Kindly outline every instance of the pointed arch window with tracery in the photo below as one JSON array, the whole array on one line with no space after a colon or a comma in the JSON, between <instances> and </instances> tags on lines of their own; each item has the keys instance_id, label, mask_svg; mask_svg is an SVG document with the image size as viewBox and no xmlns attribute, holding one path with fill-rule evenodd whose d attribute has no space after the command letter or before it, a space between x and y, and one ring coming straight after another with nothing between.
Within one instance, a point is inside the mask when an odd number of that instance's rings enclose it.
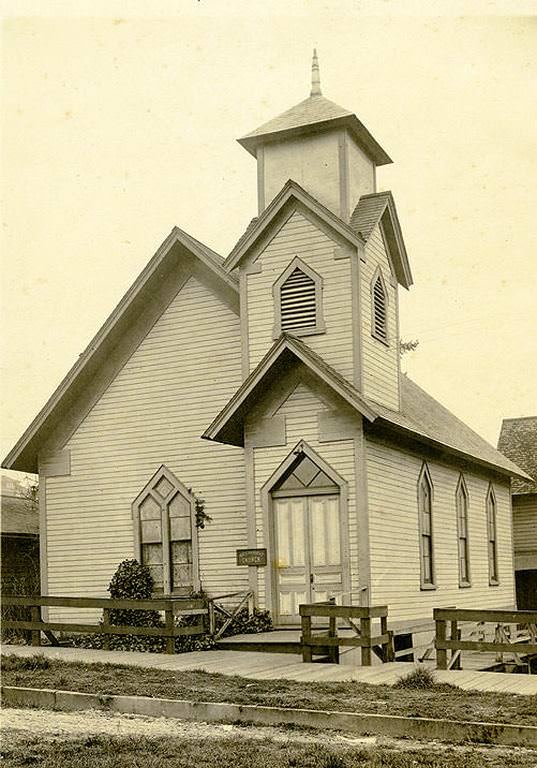
<instances>
[{"instance_id":1,"label":"pointed arch window with tracery","mask_svg":"<svg viewBox=\"0 0 537 768\"><path fill-rule=\"evenodd\" d=\"M153 578L154 592L158 594L188 594L199 589L197 546L197 536L195 522L195 502L192 495L167 467L161 466L134 501L132 505L134 528L136 557L140 562L148 567Z\"/></svg>"}]
</instances>

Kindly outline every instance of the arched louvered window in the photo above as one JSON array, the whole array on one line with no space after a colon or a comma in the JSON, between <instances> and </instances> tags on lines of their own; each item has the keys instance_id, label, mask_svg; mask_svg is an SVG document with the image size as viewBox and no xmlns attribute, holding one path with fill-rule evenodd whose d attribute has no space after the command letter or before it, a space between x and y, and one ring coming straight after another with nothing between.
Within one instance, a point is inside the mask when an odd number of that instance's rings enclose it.
<instances>
[{"instance_id":1,"label":"arched louvered window","mask_svg":"<svg viewBox=\"0 0 537 768\"><path fill-rule=\"evenodd\" d=\"M314 328L316 323L316 309L315 282L297 267L287 279L280 289L281 317L281 331L292 331L297 328Z\"/></svg>"},{"instance_id":2,"label":"arched louvered window","mask_svg":"<svg viewBox=\"0 0 537 768\"><path fill-rule=\"evenodd\" d=\"M286 269L274 285L273 289L275 304L275 314L274 337L276 338L283 332L288 332L300 336L324 332L324 324L322 318L322 279L317 273L297 257Z\"/></svg>"},{"instance_id":3,"label":"arched louvered window","mask_svg":"<svg viewBox=\"0 0 537 768\"><path fill-rule=\"evenodd\" d=\"M420 563L421 589L435 589L435 575L433 541L433 486L427 465L424 463L418 481L418 507L419 523L420 545Z\"/></svg>"},{"instance_id":4,"label":"arched louvered window","mask_svg":"<svg viewBox=\"0 0 537 768\"><path fill-rule=\"evenodd\" d=\"M377 270L373 278L371 286L372 316L372 335L379 340L387 344L388 342L388 296L381 271Z\"/></svg>"}]
</instances>

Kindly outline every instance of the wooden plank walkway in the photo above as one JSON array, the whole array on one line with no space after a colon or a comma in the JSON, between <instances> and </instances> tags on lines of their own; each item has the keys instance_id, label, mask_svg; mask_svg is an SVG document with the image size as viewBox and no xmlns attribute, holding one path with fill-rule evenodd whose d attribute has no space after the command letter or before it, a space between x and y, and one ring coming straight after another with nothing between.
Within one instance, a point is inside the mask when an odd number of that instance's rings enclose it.
<instances>
[{"instance_id":1,"label":"wooden plank walkway","mask_svg":"<svg viewBox=\"0 0 537 768\"><path fill-rule=\"evenodd\" d=\"M412 662L395 662L369 667L341 664L304 664L292 654L274 654L254 652L226 651L200 651L175 655L95 650L79 648L63 648L4 645L1 652L21 656L30 656L38 653L50 658L66 661L90 663L107 663L181 671L193 670L234 675L261 680L285 679L306 682L330 682L355 681L373 684L393 685L401 676L416 667ZM468 690L507 692L518 694L537 694L537 676L488 672L436 670L435 675L438 681L452 684Z\"/></svg>"}]
</instances>

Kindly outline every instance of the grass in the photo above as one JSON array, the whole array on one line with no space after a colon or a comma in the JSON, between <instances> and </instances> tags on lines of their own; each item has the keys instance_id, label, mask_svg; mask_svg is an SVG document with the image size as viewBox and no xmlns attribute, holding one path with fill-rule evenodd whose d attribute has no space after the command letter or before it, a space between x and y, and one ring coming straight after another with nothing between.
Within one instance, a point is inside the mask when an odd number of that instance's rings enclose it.
<instances>
[{"instance_id":1,"label":"grass","mask_svg":"<svg viewBox=\"0 0 537 768\"><path fill-rule=\"evenodd\" d=\"M536 753L522 750L487 749L428 746L420 749L393 747L363 747L272 740L268 738L255 740L240 736L218 739L191 739L169 738L91 736L84 738L68 739L18 738L10 745L4 737L2 761L4 768L35 766L42 768L150 768L266 768L413 768L418 765L424 768L499 768L535 768Z\"/></svg>"},{"instance_id":2,"label":"grass","mask_svg":"<svg viewBox=\"0 0 537 768\"><path fill-rule=\"evenodd\" d=\"M2 657L2 677L4 685L69 690L105 694L135 695L196 701L224 702L293 708L318 709L477 721L511 723L523 725L537 725L537 697L510 694L467 691L451 686L433 684L430 688L399 688L354 682L306 683L283 680L253 680L240 677L196 671L174 671L107 664L90 664L50 660L39 657L20 657L7 655Z\"/></svg>"}]
</instances>

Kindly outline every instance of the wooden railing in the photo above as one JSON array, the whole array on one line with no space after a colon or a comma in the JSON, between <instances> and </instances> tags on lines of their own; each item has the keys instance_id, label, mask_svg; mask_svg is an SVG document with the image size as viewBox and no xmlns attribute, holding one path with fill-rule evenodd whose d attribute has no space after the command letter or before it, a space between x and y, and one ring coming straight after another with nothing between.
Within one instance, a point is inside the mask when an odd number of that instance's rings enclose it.
<instances>
[{"instance_id":1,"label":"wooden railing","mask_svg":"<svg viewBox=\"0 0 537 768\"><path fill-rule=\"evenodd\" d=\"M435 640L437 669L450 669L460 665L461 651L493 652L502 653L510 652L516 656L537 654L537 612L528 611L479 610L444 608L438 608L433 611L436 629ZM494 641L461 639L460 622L469 622L482 624L489 623L496 625ZM513 625L510 637L505 629L504 625ZM447 637L447 625L449 621L450 627L450 638ZM451 657L448 665L447 651L451 650Z\"/></svg>"},{"instance_id":2,"label":"wooden railing","mask_svg":"<svg viewBox=\"0 0 537 768\"><path fill-rule=\"evenodd\" d=\"M244 607L248 607L248 615L251 616L254 610L254 592L249 590L240 591L217 596L210 598L208 603L209 619L209 630L216 640L220 639L231 624L236 616ZM217 601L228 601L232 598L238 598L237 604L229 610ZM217 631L216 624L216 611L225 617L224 623Z\"/></svg>"},{"instance_id":3,"label":"wooden railing","mask_svg":"<svg viewBox=\"0 0 537 768\"><path fill-rule=\"evenodd\" d=\"M41 646L41 632L55 641L54 632L93 634L104 635L104 648L109 649L110 635L127 635L161 637L166 638L166 652L172 655L175 651L175 637L202 634L208 631L208 608L207 601L202 599L176 598L141 600L121 600L117 599L47 596L3 596L2 603L7 606L25 606L30 608L31 620L6 620L2 622L3 629L15 629L31 631L32 646ZM53 607L103 609L103 621L98 624L43 621L41 614L42 606ZM164 613L164 627L146 627L110 624L110 611L115 609L124 610L150 610ZM190 626L175 626L175 617L188 617L199 616L200 623Z\"/></svg>"},{"instance_id":4,"label":"wooden railing","mask_svg":"<svg viewBox=\"0 0 537 768\"><path fill-rule=\"evenodd\" d=\"M302 632L301 641L304 662L311 662L313 655L326 655L331 663L339 663L339 646L361 647L361 665L370 667L373 652L385 661L393 660L393 637L387 627L388 606L372 606L368 607L342 606L324 603L316 603L299 605ZM342 618L355 633L355 637L346 637L338 636L337 620ZM312 619L318 617L328 618L329 623L328 632L323 631L319 632L312 624ZM380 635L372 636L372 619L380 619ZM359 619L359 626L353 622Z\"/></svg>"}]
</instances>

